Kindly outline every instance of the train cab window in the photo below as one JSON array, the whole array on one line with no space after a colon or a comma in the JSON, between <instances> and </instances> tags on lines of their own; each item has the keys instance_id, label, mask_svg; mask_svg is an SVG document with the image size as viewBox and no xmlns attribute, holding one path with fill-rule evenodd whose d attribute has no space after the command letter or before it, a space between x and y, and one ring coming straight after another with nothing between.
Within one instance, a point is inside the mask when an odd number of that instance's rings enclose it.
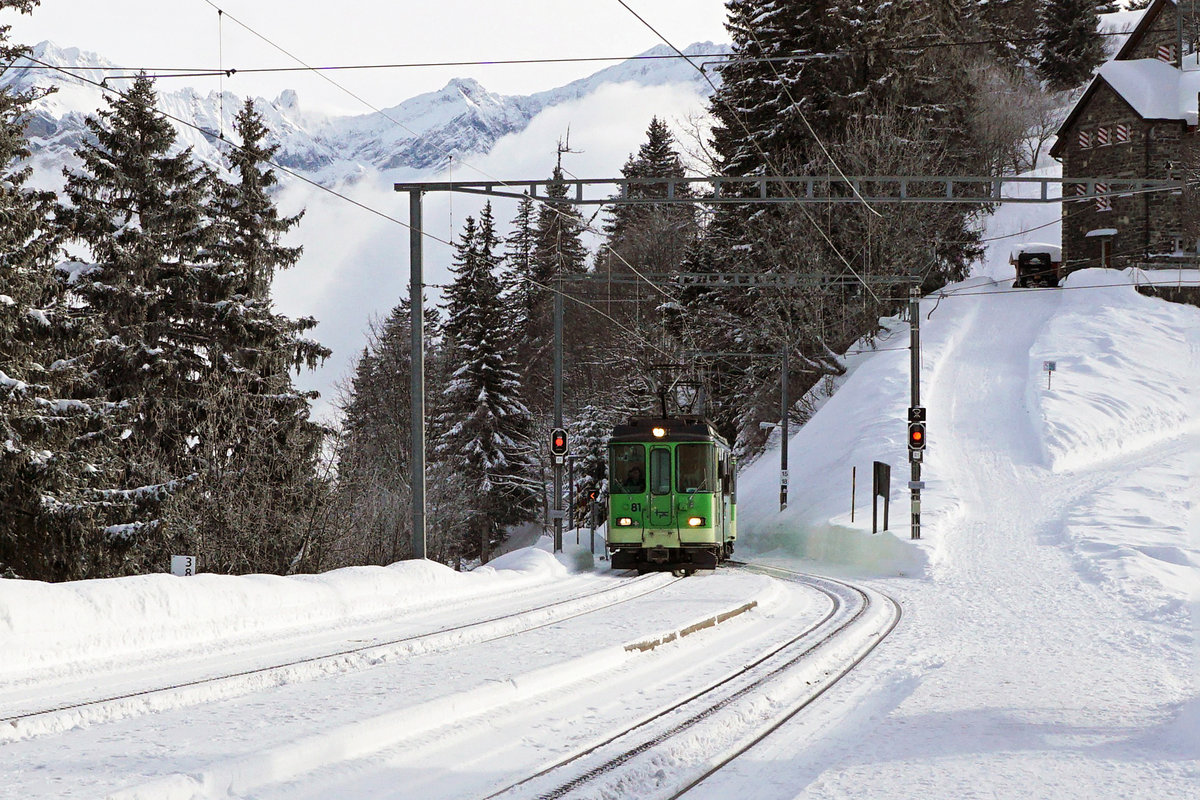
<instances>
[{"instance_id":1,"label":"train cab window","mask_svg":"<svg viewBox=\"0 0 1200 800\"><path fill-rule=\"evenodd\" d=\"M610 457L610 494L641 494L645 492L645 447L640 444L618 444L612 446Z\"/></svg>"},{"instance_id":2,"label":"train cab window","mask_svg":"<svg viewBox=\"0 0 1200 800\"><path fill-rule=\"evenodd\" d=\"M686 493L715 491L713 448L708 444L681 444L676 447L678 471L677 491Z\"/></svg>"},{"instance_id":3,"label":"train cab window","mask_svg":"<svg viewBox=\"0 0 1200 800\"><path fill-rule=\"evenodd\" d=\"M650 490L652 494L662 495L671 493L671 454L669 449L663 448L653 448L650 453Z\"/></svg>"}]
</instances>

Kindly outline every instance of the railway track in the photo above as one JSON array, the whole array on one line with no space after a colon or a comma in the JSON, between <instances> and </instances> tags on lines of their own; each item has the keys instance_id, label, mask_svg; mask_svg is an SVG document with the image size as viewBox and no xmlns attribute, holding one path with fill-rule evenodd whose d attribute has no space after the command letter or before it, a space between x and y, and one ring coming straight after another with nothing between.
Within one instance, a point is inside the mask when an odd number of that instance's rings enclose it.
<instances>
[{"instance_id":1,"label":"railway track","mask_svg":"<svg viewBox=\"0 0 1200 800\"><path fill-rule=\"evenodd\" d=\"M160 710L231 697L283 684L362 669L411 654L438 652L512 637L641 598L678 582L681 578L664 579L660 574L624 578L618 583L591 592L463 624L442 627L433 631L396 637L275 662L268 665L86 698L75 701L0 712L0 744L40 735L56 733L96 721L107 721Z\"/></svg>"},{"instance_id":2,"label":"railway track","mask_svg":"<svg viewBox=\"0 0 1200 800\"><path fill-rule=\"evenodd\" d=\"M862 662L897 625L902 611L891 597L842 582L778 568L731 562L734 567L808 585L830 598L830 610L824 617L740 667L650 717L635 722L529 776L493 791L481 800L536 797L540 800L556 800L574 795L679 798L793 718Z\"/></svg>"}]
</instances>

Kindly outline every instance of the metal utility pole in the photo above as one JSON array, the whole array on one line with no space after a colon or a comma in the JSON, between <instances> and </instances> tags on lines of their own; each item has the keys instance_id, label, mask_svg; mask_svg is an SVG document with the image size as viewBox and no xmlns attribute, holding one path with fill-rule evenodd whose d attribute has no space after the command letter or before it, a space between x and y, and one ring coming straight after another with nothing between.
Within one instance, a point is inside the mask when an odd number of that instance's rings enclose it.
<instances>
[{"instance_id":1,"label":"metal utility pole","mask_svg":"<svg viewBox=\"0 0 1200 800\"><path fill-rule=\"evenodd\" d=\"M554 367L553 374L554 420L555 428L563 428L563 295L560 284L554 295ZM552 516L554 520L554 552L561 552L563 548L563 514L562 499L563 457L554 457L554 512Z\"/></svg>"},{"instance_id":2,"label":"metal utility pole","mask_svg":"<svg viewBox=\"0 0 1200 800\"><path fill-rule=\"evenodd\" d=\"M920 306L920 288L914 285L910 290L910 305L909 309L911 337L910 344L910 370L911 388L910 421L914 415L912 409L920 409L920 333L919 328ZM921 461L923 456L924 428L921 428L921 449L914 449L910 433L909 446L909 457L911 465L911 481L909 485L911 492L911 539L921 539L920 505L921 499ZM923 408L921 414L923 420Z\"/></svg>"},{"instance_id":3,"label":"metal utility pole","mask_svg":"<svg viewBox=\"0 0 1200 800\"><path fill-rule=\"evenodd\" d=\"M785 345L782 352L781 401L781 426L782 432L780 478L780 511L785 510L787 506L789 477L788 468L789 420L790 401L789 396L789 369L788 346Z\"/></svg>"},{"instance_id":4,"label":"metal utility pole","mask_svg":"<svg viewBox=\"0 0 1200 800\"><path fill-rule=\"evenodd\" d=\"M411 392L410 400L412 416L411 450L412 522L412 549L414 559L424 559L426 555L424 376L423 290L423 275L422 190L413 188L410 193L410 281L411 341Z\"/></svg>"}]
</instances>

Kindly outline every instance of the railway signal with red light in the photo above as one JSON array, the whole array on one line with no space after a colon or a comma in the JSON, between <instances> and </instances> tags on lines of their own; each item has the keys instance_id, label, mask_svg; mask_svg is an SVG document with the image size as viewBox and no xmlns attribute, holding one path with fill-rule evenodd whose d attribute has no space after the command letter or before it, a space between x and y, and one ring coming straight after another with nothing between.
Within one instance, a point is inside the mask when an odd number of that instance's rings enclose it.
<instances>
[{"instance_id":1,"label":"railway signal with red light","mask_svg":"<svg viewBox=\"0 0 1200 800\"><path fill-rule=\"evenodd\" d=\"M551 453L553 456L560 457L567 455L568 451L567 433L565 429L557 428L552 431L551 438Z\"/></svg>"},{"instance_id":2,"label":"railway signal with red light","mask_svg":"<svg viewBox=\"0 0 1200 800\"><path fill-rule=\"evenodd\" d=\"M920 422L910 422L908 426L908 447L910 451L916 451L923 450L926 445L926 433L925 424Z\"/></svg>"}]
</instances>

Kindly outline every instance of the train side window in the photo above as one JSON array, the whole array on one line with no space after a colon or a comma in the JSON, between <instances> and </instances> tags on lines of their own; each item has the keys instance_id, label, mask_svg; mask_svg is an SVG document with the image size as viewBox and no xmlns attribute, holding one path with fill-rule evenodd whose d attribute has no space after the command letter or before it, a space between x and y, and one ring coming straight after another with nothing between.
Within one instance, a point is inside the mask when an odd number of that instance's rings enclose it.
<instances>
[{"instance_id":1,"label":"train side window","mask_svg":"<svg viewBox=\"0 0 1200 800\"><path fill-rule=\"evenodd\" d=\"M653 448L650 453L650 487L651 493L659 495L670 494L671 490L671 453L669 449L663 448Z\"/></svg>"},{"instance_id":2,"label":"train side window","mask_svg":"<svg viewBox=\"0 0 1200 800\"><path fill-rule=\"evenodd\" d=\"M614 444L611 449L610 494L641 494L645 492L645 447L640 444Z\"/></svg>"},{"instance_id":3,"label":"train side window","mask_svg":"<svg viewBox=\"0 0 1200 800\"><path fill-rule=\"evenodd\" d=\"M678 480L677 491L689 493L694 492L713 492L715 488L713 462L713 447L708 444L680 444L676 449L678 468Z\"/></svg>"}]
</instances>

